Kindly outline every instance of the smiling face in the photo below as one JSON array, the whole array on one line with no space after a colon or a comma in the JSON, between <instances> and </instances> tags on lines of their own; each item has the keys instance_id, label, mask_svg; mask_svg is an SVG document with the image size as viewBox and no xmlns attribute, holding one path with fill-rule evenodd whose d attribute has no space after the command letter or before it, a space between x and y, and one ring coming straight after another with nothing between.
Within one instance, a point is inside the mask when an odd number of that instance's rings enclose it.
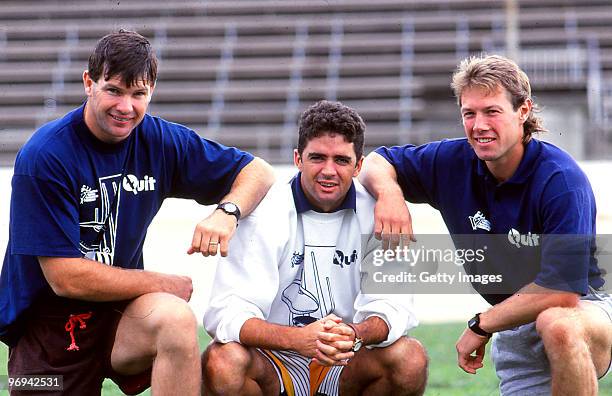
<instances>
[{"instance_id":1,"label":"smiling face","mask_svg":"<svg viewBox=\"0 0 612 396\"><path fill-rule=\"evenodd\" d=\"M294 163L302 173L301 178L301 186L309 202L318 209L324 212L329 212L340 206L351 186L352 178L358 176L364 157L357 159L353 143L348 143L343 135L334 133L325 133L309 140L301 155L296 148L294 152Z\"/></svg>"},{"instance_id":2,"label":"smiling face","mask_svg":"<svg viewBox=\"0 0 612 396\"><path fill-rule=\"evenodd\" d=\"M484 161L491 172L499 181L504 181L511 177L517 168L522 158L524 151L523 140L523 125L531 109L532 103L529 98L515 111L509 99L509 95L506 89L498 86L495 91L489 92L483 88L476 86L465 89L461 95L461 114L465 133L478 158Z\"/></svg>"},{"instance_id":3,"label":"smiling face","mask_svg":"<svg viewBox=\"0 0 612 396\"><path fill-rule=\"evenodd\" d=\"M106 80L101 76L98 81L93 81L86 70L83 76L85 91L88 97L84 113L85 123L94 135L100 140L107 143L117 143L127 138L131 132L143 119L155 87L138 80L129 88L118 75Z\"/></svg>"}]
</instances>

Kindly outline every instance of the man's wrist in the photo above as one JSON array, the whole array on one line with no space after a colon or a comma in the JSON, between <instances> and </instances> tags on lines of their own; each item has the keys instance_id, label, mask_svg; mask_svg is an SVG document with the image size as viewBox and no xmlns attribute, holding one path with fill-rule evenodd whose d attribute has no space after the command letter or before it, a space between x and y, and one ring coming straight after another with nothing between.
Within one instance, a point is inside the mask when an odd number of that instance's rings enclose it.
<instances>
[{"instance_id":1,"label":"man's wrist","mask_svg":"<svg viewBox=\"0 0 612 396\"><path fill-rule=\"evenodd\" d=\"M467 325L470 330L476 334L480 336L490 338L492 335L492 333L487 331L481 327L481 313L477 313L475 316L468 321Z\"/></svg>"}]
</instances>

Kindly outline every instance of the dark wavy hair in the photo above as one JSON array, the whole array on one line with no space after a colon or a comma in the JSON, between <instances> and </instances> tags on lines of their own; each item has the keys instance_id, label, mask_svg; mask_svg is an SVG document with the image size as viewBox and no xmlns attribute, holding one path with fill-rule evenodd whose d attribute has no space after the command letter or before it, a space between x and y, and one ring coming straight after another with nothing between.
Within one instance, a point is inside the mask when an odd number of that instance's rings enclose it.
<instances>
[{"instance_id":1,"label":"dark wavy hair","mask_svg":"<svg viewBox=\"0 0 612 396\"><path fill-rule=\"evenodd\" d=\"M105 80L118 76L129 87L140 81L153 86L156 82L158 62L154 51L149 41L138 33L121 29L102 37L89 57L88 72L92 80L97 81L103 76Z\"/></svg>"},{"instance_id":2,"label":"dark wavy hair","mask_svg":"<svg viewBox=\"0 0 612 396\"><path fill-rule=\"evenodd\" d=\"M360 115L353 109L339 102L333 102L325 100L321 100L307 108L300 116L299 124L298 152L301 156L309 140L325 134L332 133L343 135L347 142L354 144L354 148L357 160L361 158L363 154L364 144L364 135L366 126Z\"/></svg>"}]
</instances>

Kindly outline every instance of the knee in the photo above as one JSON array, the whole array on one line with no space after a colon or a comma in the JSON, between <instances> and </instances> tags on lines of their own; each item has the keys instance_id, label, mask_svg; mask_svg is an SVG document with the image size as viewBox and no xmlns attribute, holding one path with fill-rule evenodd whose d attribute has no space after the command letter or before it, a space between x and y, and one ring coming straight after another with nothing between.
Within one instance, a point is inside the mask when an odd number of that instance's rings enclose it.
<instances>
[{"instance_id":1,"label":"knee","mask_svg":"<svg viewBox=\"0 0 612 396\"><path fill-rule=\"evenodd\" d=\"M579 346L584 339L584 333L582 324L572 314L573 309L569 308L554 307L547 309L539 314L536 320L536 329L544 343L547 352L554 350L565 350Z\"/></svg>"},{"instance_id":2,"label":"knee","mask_svg":"<svg viewBox=\"0 0 612 396\"><path fill-rule=\"evenodd\" d=\"M248 350L238 343L232 342L225 344L213 342L208 347L202 355L202 376L204 381L205 389L212 394L236 394L242 387L246 371L250 363L251 359Z\"/></svg>"},{"instance_id":3,"label":"knee","mask_svg":"<svg viewBox=\"0 0 612 396\"><path fill-rule=\"evenodd\" d=\"M197 320L193 312L187 303L181 299L172 295L161 295L151 313L151 326L161 347L165 349L191 349L198 344L197 339Z\"/></svg>"},{"instance_id":4,"label":"knee","mask_svg":"<svg viewBox=\"0 0 612 396\"><path fill-rule=\"evenodd\" d=\"M414 338L403 337L387 348L390 348L385 360L386 372L390 375L389 379L393 387L397 389L399 394L420 395L424 393L427 380L428 366L428 358L426 350L420 342Z\"/></svg>"}]
</instances>

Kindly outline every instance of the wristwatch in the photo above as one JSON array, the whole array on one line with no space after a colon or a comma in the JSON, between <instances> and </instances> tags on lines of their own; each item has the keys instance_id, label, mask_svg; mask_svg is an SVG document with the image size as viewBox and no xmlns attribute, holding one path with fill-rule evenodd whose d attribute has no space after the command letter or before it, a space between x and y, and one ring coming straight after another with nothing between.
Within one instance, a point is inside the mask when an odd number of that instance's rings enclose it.
<instances>
[{"instance_id":1,"label":"wristwatch","mask_svg":"<svg viewBox=\"0 0 612 396\"><path fill-rule=\"evenodd\" d=\"M225 212L226 214L235 216L238 222L239 218L240 220L241 214L240 210L237 205L231 202L223 202L218 205L216 209L219 209Z\"/></svg>"},{"instance_id":2,"label":"wristwatch","mask_svg":"<svg viewBox=\"0 0 612 396\"><path fill-rule=\"evenodd\" d=\"M480 314L482 313L477 313L475 316L468 321L468 328L475 333L481 336L486 337L491 337L492 335L491 333L487 332L480 327Z\"/></svg>"},{"instance_id":3,"label":"wristwatch","mask_svg":"<svg viewBox=\"0 0 612 396\"><path fill-rule=\"evenodd\" d=\"M356 327L352 324L346 324L350 327L351 327L355 334L355 338L353 342L353 345L351 349L352 352L356 352L362 348L363 344L363 340L358 334Z\"/></svg>"}]
</instances>

